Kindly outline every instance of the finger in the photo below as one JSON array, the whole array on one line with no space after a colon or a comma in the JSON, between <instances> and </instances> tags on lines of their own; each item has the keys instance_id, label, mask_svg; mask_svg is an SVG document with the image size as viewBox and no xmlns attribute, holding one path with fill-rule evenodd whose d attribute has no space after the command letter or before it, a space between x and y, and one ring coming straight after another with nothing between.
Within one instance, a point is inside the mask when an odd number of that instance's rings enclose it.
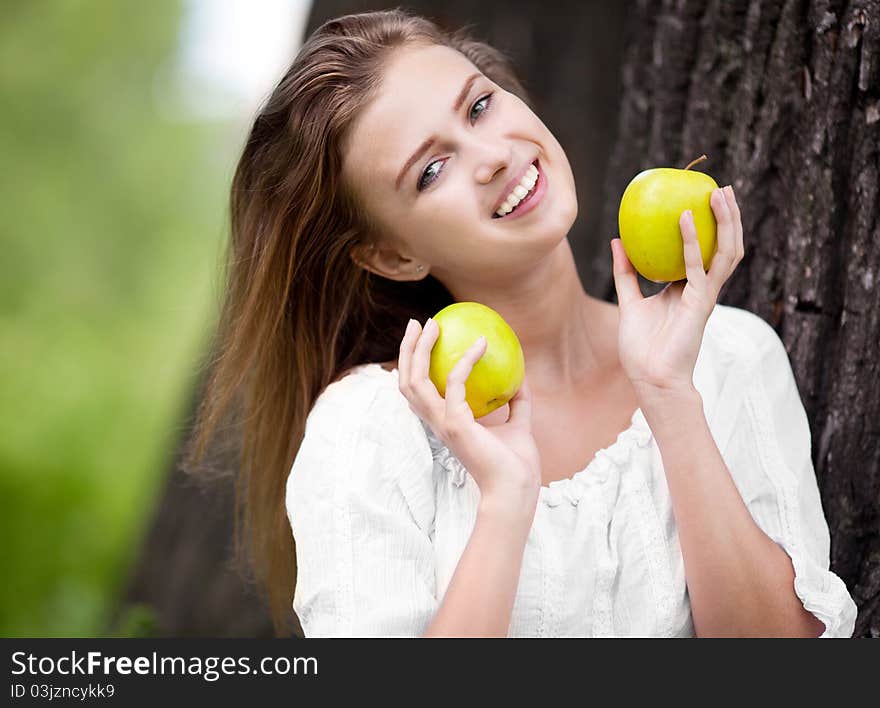
<instances>
[{"instance_id":1,"label":"finger","mask_svg":"<svg viewBox=\"0 0 880 708\"><path fill-rule=\"evenodd\" d=\"M439 335L439 329L436 323L432 318L428 318L415 345L411 362L411 381L414 383L419 380L428 378L430 362L430 353Z\"/></svg>"},{"instance_id":2,"label":"finger","mask_svg":"<svg viewBox=\"0 0 880 708\"><path fill-rule=\"evenodd\" d=\"M701 252L694 221L692 211L687 209L680 215L680 229L682 236L687 282L701 292L705 292L707 284L706 274L704 270Z\"/></svg>"},{"instance_id":3,"label":"finger","mask_svg":"<svg viewBox=\"0 0 880 708\"><path fill-rule=\"evenodd\" d=\"M399 348L398 373L399 384L401 391L405 395L409 394L407 390L410 382L412 354L420 332L420 325L416 320L410 319L407 326Z\"/></svg>"},{"instance_id":4,"label":"finger","mask_svg":"<svg viewBox=\"0 0 880 708\"><path fill-rule=\"evenodd\" d=\"M725 189L728 207L732 215L734 224L735 238L736 264L738 264L744 256L744 246L743 229L740 210L734 192L733 187L729 185Z\"/></svg>"},{"instance_id":5,"label":"finger","mask_svg":"<svg viewBox=\"0 0 880 708\"><path fill-rule=\"evenodd\" d=\"M447 376L445 396L447 419L464 415L473 421L473 414L466 400L466 390L465 383L477 361L481 358L487 349L487 340L481 335L461 356Z\"/></svg>"},{"instance_id":6,"label":"finger","mask_svg":"<svg viewBox=\"0 0 880 708\"><path fill-rule=\"evenodd\" d=\"M714 255L708 275L708 280L717 292L732 272L735 256L735 241L733 217L728 207L722 189L713 190L710 201L717 222L717 251Z\"/></svg>"},{"instance_id":7,"label":"finger","mask_svg":"<svg viewBox=\"0 0 880 708\"><path fill-rule=\"evenodd\" d=\"M637 274L626 254L620 238L611 239L611 244L613 260L613 271L615 286L617 292L618 304L622 306L632 301L643 299L639 286Z\"/></svg>"},{"instance_id":8,"label":"finger","mask_svg":"<svg viewBox=\"0 0 880 708\"><path fill-rule=\"evenodd\" d=\"M434 319L428 318L413 351L410 367L410 387L419 405L423 406L435 421L437 416L441 416L445 404L437 389L429 377L430 357L434 345L439 335L439 327Z\"/></svg>"},{"instance_id":9,"label":"finger","mask_svg":"<svg viewBox=\"0 0 880 708\"><path fill-rule=\"evenodd\" d=\"M532 395L527 381L527 377L524 377L520 388L514 396L509 402L509 414L507 423L530 426L532 407Z\"/></svg>"}]
</instances>

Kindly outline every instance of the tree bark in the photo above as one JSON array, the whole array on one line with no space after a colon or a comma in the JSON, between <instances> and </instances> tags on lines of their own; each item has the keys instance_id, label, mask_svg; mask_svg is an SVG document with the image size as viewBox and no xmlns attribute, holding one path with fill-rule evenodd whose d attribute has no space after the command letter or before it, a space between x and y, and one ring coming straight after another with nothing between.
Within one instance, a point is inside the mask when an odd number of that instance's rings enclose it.
<instances>
[{"instance_id":1,"label":"tree bark","mask_svg":"<svg viewBox=\"0 0 880 708\"><path fill-rule=\"evenodd\" d=\"M603 233L615 233L619 200L629 180L642 169L659 166L682 167L704 152L710 159L698 166L722 185L733 183L742 211L746 256L722 293L720 301L755 312L776 328L786 345L811 426L813 458L832 541L830 566L846 583L860 609L854 637L880 637L880 400L878 346L880 339L880 230L878 226L878 176L880 165L880 1L675 0L653 3L641 0L628 24L617 140L605 182ZM592 273L604 282L604 297L615 295L609 258L596 259ZM645 292L658 289L645 283Z\"/></svg>"}]
</instances>

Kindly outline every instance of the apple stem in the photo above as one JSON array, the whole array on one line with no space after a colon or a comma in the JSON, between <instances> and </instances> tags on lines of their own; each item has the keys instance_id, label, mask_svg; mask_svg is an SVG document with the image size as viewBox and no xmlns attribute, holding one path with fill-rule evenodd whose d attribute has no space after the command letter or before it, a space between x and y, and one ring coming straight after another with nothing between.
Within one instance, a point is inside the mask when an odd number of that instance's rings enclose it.
<instances>
[{"instance_id":1,"label":"apple stem","mask_svg":"<svg viewBox=\"0 0 880 708\"><path fill-rule=\"evenodd\" d=\"M708 159L706 155L704 154L702 155L691 162L684 168L684 170L688 170L689 169L696 164L697 164Z\"/></svg>"}]
</instances>

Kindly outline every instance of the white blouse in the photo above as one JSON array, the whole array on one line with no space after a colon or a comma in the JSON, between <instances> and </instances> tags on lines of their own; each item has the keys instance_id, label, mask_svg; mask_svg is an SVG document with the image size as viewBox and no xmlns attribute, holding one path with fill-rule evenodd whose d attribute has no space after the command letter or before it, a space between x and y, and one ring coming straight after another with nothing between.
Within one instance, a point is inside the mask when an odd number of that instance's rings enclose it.
<instances>
[{"instance_id":1,"label":"white blouse","mask_svg":"<svg viewBox=\"0 0 880 708\"><path fill-rule=\"evenodd\" d=\"M398 374L373 363L362 365L322 391L308 417L303 441L288 478L285 503L296 546L298 572L293 605L306 637L416 637L424 633L442 599L474 527L480 490L462 465L418 417L398 389ZM659 448L640 408L636 410L629 427L572 477L543 486L525 548L508 637L689 637L694 635L683 561ZM791 557L795 573L794 588L804 607L825 624L824 637L851 637L857 610L843 581L829 570L829 535L811 459L810 429L784 346L771 326L749 311L717 304L707 323L694 375L711 433L757 525Z\"/></svg>"}]
</instances>

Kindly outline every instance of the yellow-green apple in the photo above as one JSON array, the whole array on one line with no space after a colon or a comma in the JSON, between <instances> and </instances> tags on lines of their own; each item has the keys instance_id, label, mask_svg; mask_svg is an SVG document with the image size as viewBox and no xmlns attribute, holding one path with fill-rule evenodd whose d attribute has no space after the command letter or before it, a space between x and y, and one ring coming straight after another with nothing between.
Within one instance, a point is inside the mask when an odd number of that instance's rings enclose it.
<instances>
[{"instance_id":1,"label":"yellow-green apple","mask_svg":"<svg viewBox=\"0 0 880 708\"><path fill-rule=\"evenodd\" d=\"M444 308L433 317L438 326L439 334L430 354L429 377L441 395L445 397L447 376L466 350L470 348L481 334L486 340L486 348L482 356L474 365L465 383L465 398L475 418L484 416L506 404L519 390L525 374L524 354L516 334L504 319L492 308L477 302L458 302Z\"/></svg>"},{"instance_id":2,"label":"yellow-green apple","mask_svg":"<svg viewBox=\"0 0 880 708\"><path fill-rule=\"evenodd\" d=\"M712 177L689 168L707 158L703 155L683 169L671 168L656 168L645 170L634 177L625 190L619 206L619 234L626 254L636 270L649 280L656 282L669 282L686 278L683 243L679 220L682 212L688 209L692 211L703 262L704 271L708 270L716 249L716 223L710 203L711 193L719 186Z\"/></svg>"}]
</instances>

